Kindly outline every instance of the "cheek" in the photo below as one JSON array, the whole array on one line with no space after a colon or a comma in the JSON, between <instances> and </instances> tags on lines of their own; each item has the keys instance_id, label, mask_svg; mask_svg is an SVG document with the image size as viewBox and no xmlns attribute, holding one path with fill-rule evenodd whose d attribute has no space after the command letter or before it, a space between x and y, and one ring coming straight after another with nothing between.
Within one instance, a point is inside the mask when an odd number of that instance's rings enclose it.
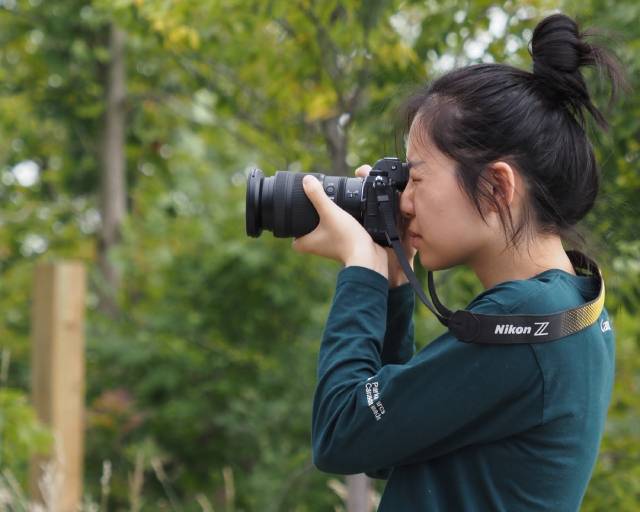
<instances>
[{"instance_id":1,"label":"cheek","mask_svg":"<svg viewBox=\"0 0 640 512\"><path fill-rule=\"evenodd\" d=\"M420 221L421 228L425 228L429 232L442 231L447 232L452 230L457 232L472 228L476 217L480 218L477 212L464 193L456 187L447 183L440 186L435 185L427 189L420 190L416 195L416 213Z\"/></svg>"},{"instance_id":2,"label":"cheek","mask_svg":"<svg viewBox=\"0 0 640 512\"><path fill-rule=\"evenodd\" d=\"M416 200L416 215L418 219L421 233L427 249L432 251L434 257L448 261L460 260L467 253L479 245L484 232L483 228L484 224L476 209L462 192L455 188L447 187L439 191L434 188L431 193L424 193Z\"/></svg>"}]
</instances>

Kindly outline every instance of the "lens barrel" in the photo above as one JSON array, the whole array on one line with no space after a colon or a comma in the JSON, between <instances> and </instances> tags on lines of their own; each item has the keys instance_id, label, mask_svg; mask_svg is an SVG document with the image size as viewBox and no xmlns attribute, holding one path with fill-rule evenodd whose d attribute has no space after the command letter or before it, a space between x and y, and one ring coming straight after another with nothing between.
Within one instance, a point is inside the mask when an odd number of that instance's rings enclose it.
<instances>
[{"instance_id":1,"label":"lens barrel","mask_svg":"<svg viewBox=\"0 0 640 512\"><path fill-rule=\"evenodd\" d=\"M246 205L246 231L248 236L257 237L265 230L272 231L275 237L300 237L312 231L320 223L317 212L305 194L302 184L303 177L307 174L311 174L321 181L328 196L342 208L362 223L362 179L330 176L319 173L295 173L279 171L272 177L265 177L260 169L252 169L247 180Z\"/></svg>"}]
</instances>

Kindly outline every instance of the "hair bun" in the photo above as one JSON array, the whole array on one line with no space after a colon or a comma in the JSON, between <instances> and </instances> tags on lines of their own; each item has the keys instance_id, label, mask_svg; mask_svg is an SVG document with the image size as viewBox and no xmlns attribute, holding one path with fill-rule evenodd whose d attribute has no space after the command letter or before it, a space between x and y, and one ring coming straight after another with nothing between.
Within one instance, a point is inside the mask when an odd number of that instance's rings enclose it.
<instances>
[{"instance_id":1,"label":"hair bun","mask_svg":"<svg viewBox=\"0 0 640 512\"><path fill-rule=\"evenodd\" d=\"M586 43L583 38L592 35L587 33L581 33L577 24L573 19L563 14L555 14L545 18L536 26L532 38L530 52L533 59L533 72L535 82L546 97L569 110L584 124L584 108L588 111L600 126L606 129L608 125L605 118L592 102L587 86L580 70L581 66L596 66L607 74L611 82L611 104L615 98L619 89L625 87L624 74L618 61L605 49Z\"/></svg>"},{"instance_id":2,"label":"hair bun","mask_svg":"<svg viewBox=\"0 0 640 512\"><path fill-rule=\"evenodd\" d=\"M555 74L557 72L576 73L581 65L589 64L591 51L590 45L582 41L576 22L564 14L554 14L542 20L536 27L534 31L531 44L532 48L531 52L533 59L533 72L537 75Z\"/></svg>"}]
</instances>

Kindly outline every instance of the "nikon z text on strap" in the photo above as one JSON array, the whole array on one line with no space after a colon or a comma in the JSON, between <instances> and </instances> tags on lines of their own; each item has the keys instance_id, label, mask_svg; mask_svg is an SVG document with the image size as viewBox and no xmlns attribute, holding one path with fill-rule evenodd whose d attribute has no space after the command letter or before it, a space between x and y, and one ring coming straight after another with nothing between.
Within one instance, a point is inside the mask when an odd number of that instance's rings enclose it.
<instances>
[{"instance_id":1,"label":"nikon z text on strap","mask_svg":"<svg viewBox=\"0 0 640 512\"><path fill-rule=\"evenodd\" d=\"M467 310L459 310L452 312L441 303L436 295L432 272L428 271L428 285L433 304L429 301L409 264L401 244L390 201L390 195L397 192L381 181L374 184L379 210L385 222L385 234L389 244L393 249L406 275L419 298L434 314L439 321L444 325L461 341L490 344L537 343L553 341L583 330L596 322L604 306L605 290L601 273L596 263L585 255L577 251L566 251L578 275L588 275L578 270L586 270L599 280L599 291L594 299L581 306L550 315L491 315L475 313Z\"/></svg>"}]
</instances>

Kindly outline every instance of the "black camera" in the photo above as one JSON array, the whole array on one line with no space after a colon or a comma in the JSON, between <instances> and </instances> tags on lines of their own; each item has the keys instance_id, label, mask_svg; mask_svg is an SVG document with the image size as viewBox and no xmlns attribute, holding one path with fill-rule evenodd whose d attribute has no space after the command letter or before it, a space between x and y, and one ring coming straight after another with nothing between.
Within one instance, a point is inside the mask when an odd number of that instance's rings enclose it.
<instances>
[{"instance_id":1,"label":"black camera","mask_svg":"<svg viewBox=\"0 0 640 512\"><path fill-rule=\"evenodd\" d=\"M300 237L314 230L319 222L319 216L304 192L302 180L306 174L310 174L318 178L330 199L360 222L375 242L383 246L389 246L385 231L385 224L379 206L379 197L385 190L384 200L389 201L393 213L394 223L398 218L400 193L404 190L409 178L409 169L406 163L395 157L387 157L377 161L366 178L351 178L325 175L320 173L297 173L279 171L272 177L265 177L260 169L252 169L247 181L246 204L246 231L248 236L259 237L263 229L272 231L275 237Z\"/></svg>"}]
</instances>

